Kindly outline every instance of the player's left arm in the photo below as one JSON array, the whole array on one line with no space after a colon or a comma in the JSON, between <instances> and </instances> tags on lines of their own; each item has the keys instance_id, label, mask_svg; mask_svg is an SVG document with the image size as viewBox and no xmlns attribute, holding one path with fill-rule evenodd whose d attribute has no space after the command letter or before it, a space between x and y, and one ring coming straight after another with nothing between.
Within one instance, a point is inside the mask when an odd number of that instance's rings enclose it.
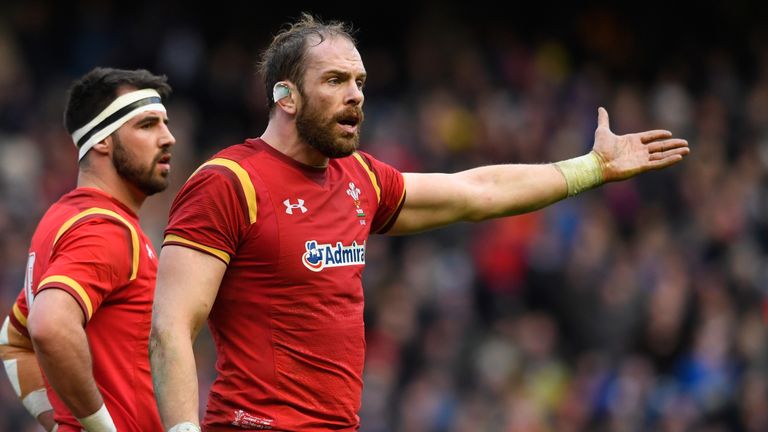
<instances>
[{"instance_id":1,"label":"player's left arm","mask_svg":"<svg viewBox=\"0 0 768 432\"><path fill-rule=\"evenodd\" d=\"M407 194L403 207L389 234L406 234L440 227L459 221L477 221L534 211L581 191L608 182L624 180L646 171L668 167L682 160L689 152L687 140L672 137L671 131L655 130L618 136L610 131L608 113L600 107L592 152L585 156L552 164L518 164L485 166L453 174L437 174L403 173Z\"/></svg>"}]
</instances>

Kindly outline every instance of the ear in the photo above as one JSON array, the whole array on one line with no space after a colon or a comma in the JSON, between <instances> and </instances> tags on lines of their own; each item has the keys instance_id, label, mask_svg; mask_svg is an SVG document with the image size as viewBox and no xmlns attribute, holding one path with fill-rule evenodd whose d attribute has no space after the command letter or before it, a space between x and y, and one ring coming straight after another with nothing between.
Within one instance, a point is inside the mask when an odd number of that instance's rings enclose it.
<instances>
[{"instance_id":1,"label":"ear","mask_svg":"<svg viewBox=\"0 0 768 432\"><path fill-rule=\"evenodd\" d=\"M287 81L278 81L273 87L273 99L280 108L287 113L292 115L296 113L296 105L295 94L296 96L295 86L291 83Z\"/></svg>"},{"instance_id":2,"label":"ear","mask_svg":"<svg viewBox=\"0 0 768 432\"><path fill-rule=\"evenodd\" d=\"M90 151L92 152L96 152L103 155L108 155L112 152L113 140L112 135L109 135L104 139L93 146Z\"/></svg>"}]
</instances>

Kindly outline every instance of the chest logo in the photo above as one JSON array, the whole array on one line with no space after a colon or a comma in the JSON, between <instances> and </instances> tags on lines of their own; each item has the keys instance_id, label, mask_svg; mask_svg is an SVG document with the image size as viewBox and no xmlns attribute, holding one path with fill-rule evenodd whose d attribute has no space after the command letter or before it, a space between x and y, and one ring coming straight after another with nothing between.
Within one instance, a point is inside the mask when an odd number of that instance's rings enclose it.
<instances>
[{"instance_id":1,"label":"chest logo","mask_svg":"<svg viewBox=\"0 0 768 432\"><path fill-rule=\"evenodd\" d=\"M361 203L360 198L360 194L361 192L359 188L357 188L353 182L349 182L349 189L346 190L347 194L353 199L357 214L358 217L363 218L366 216L364 210L360 207Z\"/></svg>"},{"instance_id":2,"label":"chest logo","mask_svg":"<svg viewBox=\"0 0 768 432\"><path fill-rule=\"evenodd\" d=\"M294 214L294 210L300 210L302 214L308 211L304 205L305 201L302 199L297 199L297 204L291 203L290 199L287 199L282 202L286 207L285 212L290 215Z\"/></svg>"},{"instance_id":3,"label":"chest logo","mask_svg":"<svg viewBox=\"0 0 768 432\"><path fill-rule=\"evenodd\" d=\"M306 250L302 257L302 263L310 270L316 272L322 271L325 268L358 265L365 265L365 251L366 243L358 244L354 240L350 246L345 246L339 241L335 245L329 244L320 244L315 240L310 240L305 243Z\"/></svg>"}]
</instances>

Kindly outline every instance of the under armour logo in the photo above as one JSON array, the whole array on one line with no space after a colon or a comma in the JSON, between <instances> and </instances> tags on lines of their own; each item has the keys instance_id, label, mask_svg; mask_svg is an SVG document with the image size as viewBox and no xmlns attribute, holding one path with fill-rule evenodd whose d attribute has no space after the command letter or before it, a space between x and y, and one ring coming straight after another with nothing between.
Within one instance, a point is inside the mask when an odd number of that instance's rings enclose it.
<instances>
[{"instance_id":1,"label":"under armour logo","mask_svg":"<svg viewBox=\"0 0 768 432\"><path fill-rule=\"evenodd\" d=\"M145 244L146 249L148 254L148 256L150 259L154 259L155 257L154 253L148 244Z\"/></svg>"},{"instance_id":2,"label":"under armour logo","mask_svg":"<svg viewBox=\"0 0 768 432\"><path fill-rule=\"evenodd\" d=\"M307 213L307 209L304 205L305 200L301 199L297 199L297 204L292 204L289 199L287 199L283 201L283 203L286 207L286 208L285 212L290 215L292 215L294 209L300 209L302 214L303 213Z\"/></svg>"}]
</instances>

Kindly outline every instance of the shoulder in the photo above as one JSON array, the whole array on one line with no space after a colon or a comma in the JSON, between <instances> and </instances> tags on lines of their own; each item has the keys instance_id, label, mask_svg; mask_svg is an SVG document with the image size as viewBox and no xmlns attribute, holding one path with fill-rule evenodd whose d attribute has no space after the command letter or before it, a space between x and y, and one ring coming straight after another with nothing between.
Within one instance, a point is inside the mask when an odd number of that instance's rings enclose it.
<instances>
[{"instance_id":1,"label":"shoulder","mask_svg":"<svg viewBox=\"0 0 768 432\"><path fill-rule=\"evenodd\" d=\"M243 209L249 221L254 222L256 217L257 198L254 177L252 158L257 157L260 152L247 142L229 147L217 153L197 168L190 176L176 197L171 208L171 220L183 214L200 214L210 216L220 211L224 208L233 209Z\"/></svg>"},{"instance_id":2,"label":"shoulder","mask_svg":"<svg viewBox=\"0 0 768 432\"><path fill-rule=\"evenodd\" d=\"M99 247L112 248L127 240L134 247L138 246L141 229L132 219L114 209L99 207L90 207L74 214L67 218L61 218L54 228L55 234L52 239L51 246L55 248L64 245L76 246L81 239L87 247ZM92 239L86 243L85 239Z\"/></svg>"},{"instance_id":3,"label":"shoulder","mask_svg":"<svg viewBox=\"0 0 768 432\"><path fill-rule=\"evenodd\" d=\"M107 196L102 193L86 190L76 190L66 195L50 208L41 222L41 229L46 229L51 233L56 233L53 237L53 246L65 236L80 235L91 235L95 234L107 235L111 233L122 233L129 232L133 238L137 238L140 230L136 216L132 214L114 202Z\"/></svg>"},{"instance_id":4,"label":"shoulder","mask_svg":"<svg viewBox=\"0 0 768 432\"><path fill-rule=\"evenodd\" d=\"M227 179L236 183L241 182L253 175L254 166L253 159L258 159L264 153L257 140L247 140L243 143L234 145L221 150L200 165L188 178L187 182L197 179L198 181L209 177L223 179Z\"/></svg>"}]
</instances>

